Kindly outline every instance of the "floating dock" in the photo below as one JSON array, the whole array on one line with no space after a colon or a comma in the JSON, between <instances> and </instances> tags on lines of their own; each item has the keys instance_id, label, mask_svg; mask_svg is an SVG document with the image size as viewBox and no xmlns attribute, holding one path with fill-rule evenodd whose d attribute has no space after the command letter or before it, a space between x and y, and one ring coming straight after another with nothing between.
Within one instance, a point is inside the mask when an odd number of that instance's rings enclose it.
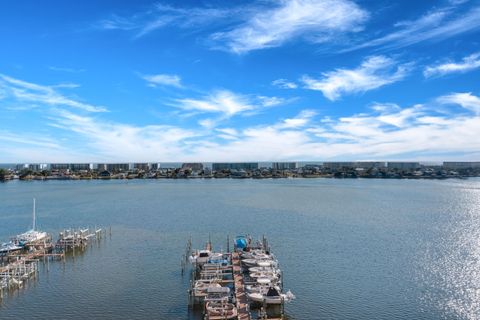
<instances>
[{"instance_id":1,"label":"floating dock","mask_svg":"<svg viewBox=\"0 0 480 320\"><path fill-rule=\"evenodd\" d=\"M238 320L250 320L251 318L250 310L246 293L245 288L243 275L240 258L240 254L237 252L232 252L233 277L234 275L235 294L238 312Z\"/></svg>"},{"instance_id":2,"label":"floating dock","mask_svg":"<svg viewBox=\"0 0 480 320\"><path fill-rule=\"evenodd\" d=\"M265 238L260 241L252 242L251 237L237 237L234 244L234 250L230 253L229 239L227 242L227 252L214 252L212 244L209 240L203 250L191 250L191 240L187 243L186 252L182 261L182 276L185 272L186 261L190 261L192 265L190 293L190 304L194 310L200 305L205 320L235 319L240 320L263 319L279 320L284 319L284 304L296 298L291 292L283 293L282 274L278 266L278 262L272 254Z\"/></svg>"}]
</instances>

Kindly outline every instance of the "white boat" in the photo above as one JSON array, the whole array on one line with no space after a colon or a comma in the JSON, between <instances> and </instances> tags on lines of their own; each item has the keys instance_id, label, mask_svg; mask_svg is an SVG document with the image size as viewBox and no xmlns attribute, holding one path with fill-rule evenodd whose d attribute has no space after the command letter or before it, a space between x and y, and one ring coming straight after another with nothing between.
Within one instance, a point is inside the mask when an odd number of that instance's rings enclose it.
<instances>
[{"instance_id":1,"label":"white boat","mask_svg":"<svg viewBox=\"0 0 480 320\"><path fill-rule=\"evenodd\" d=\"M218 288L222 286L215 281L208 281L196 280L194 284L193 291L193 295L198 298L203 298L207 296L209 288Z\"/></svg>"},{"instance_id":2,"label":"white boat","mask_svg":"<svg viewBox=\"0 0 480 320\"><path fill-rule=\"evenodd\" d=\"M279 289L274 287L270 287L267 292L262 292L264 293L259 292L247 293L248 298L254 302L263 303L269 305L279 305L292 300L296 298L289 290L286 294L280 293Z\"/></svg>"},{"instance_id":3,"label":"white boat","mask_svg":"<svg viewBox=\"0 0 480 320\"><path fill-rule=\"evenodd\" d=\"M22 250L23 248L23 247L18 245L13 242L8 242L10 243L3 243L0 247L0 254L5 253L7 253Z\"/></svg>"},{"instance_id":4,"label":"white boat","mask_svg":"<svg viewBox=\"0 0 480 320\"><path fill-rule=\"evenodd\" d=\"M207 288L207 295L205 299L205 301L228 301L230 294L230 288L226 287L216 286L215 287L211 286L212 287Z\"/></svg>"},{"instance_id":5,"label":"white boat","mask_svg":"<svg viewBox=\"0 0 480 320\"><path fill-rule=\"evenodd\" d=\"M273 257L270 253L266 253L264 250L260 249L255 249L255 250L244 252L241 255L242 259L273 259Z\"/></svg>"},{"instance_id":6,"label":"white boat","mask_svg":"<svg viewBox=\"0 0 480 320\"><path fill-rule=\"evenodd\" d=\"M36 222L35 201L35 197L33 200L33 220L32 229L22 234L18 235L14 238L14 242L18 245L20 246L24 246L32 244L40 241L45 240L48 238L48 234L45 232L37 231L36 228Z\"/></svg>"},{"instance_id":7,"label":"white boat","mask_svg":"<svg viewBox=\"0 0 480 320\"><path fill-rule=\"evenodd\" d=\"M204 264L208 262L210 260L215 260L219 259L223 257L223 254L219 253L213 253L209 250L198 250L189 257L189 259L190 263L195 264Z\"/></svg>"},{"instance_id":8,"label":"white boat","mask_svg":"<svg viewBox=\"0 0 480 320\"><path fill-rule=\"evenodd\" d=\"M272 259L245 259L241 261L245 266L250 267L260 266L261 267L274 267L278 265L277 261Z\"/></svg>"},{"instance_id":9,"label":"white boat","mask_svg":"<svg viewBox=\"0 0 480 320\"><path fill-rule=\"evenodd\" d=\"M238 315L238 311L234 304L223 301L208 301L206 304L207 319L236 319Z\"/></svg>"},{"instance_id":10,"label":"white boat","mask_svg":"<svg viewBox=\"0 0 480 320\"><path fill-rule=\"evenodd\" d=\"M268 292L268 290L270 287L274 287L279 292L281 291L280 287L277 285L273 285L269 283L267 284L262 284L258 283L256 284L250 285L246 285L245 288L248 293L260 293L264 294Z\"/></svg>"},{"instance_id":11,"label":"white boat","mask_svg":"<svg viewBox=\"0 0 480 320\"><path fill-rule=\"evenodd\" d=\"M249 276L252 278L267 278L273 281L275 281L279 279L280 278L280 274L271 271L269 272L253 272L249 273Z\"/></svg>"},{"instance_id":12,"label":"white boat","mask_svg":"<svg viewBox=\"0 0 480 320\"><path fill-rule=\"evenodd\" d=\"M250 272L267 272L271 271L276 273L280 273L280 269L273 267L263 267L257 266L259 267L251 267L247 270Z\"/></svg>"}]
</instances>

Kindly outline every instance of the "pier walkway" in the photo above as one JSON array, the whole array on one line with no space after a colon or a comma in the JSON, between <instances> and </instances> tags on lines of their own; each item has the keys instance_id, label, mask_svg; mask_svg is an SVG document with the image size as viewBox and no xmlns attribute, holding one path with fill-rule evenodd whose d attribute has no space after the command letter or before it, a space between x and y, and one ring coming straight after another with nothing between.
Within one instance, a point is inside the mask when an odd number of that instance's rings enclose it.
<instances>
[{"instance_id":1,"label":"pier walkway","mask_svg":"<svg viewBox=\"0 0 480 320\"><path fill-rule=\"evenodd\" d=\"M241 267L240 257L238 252L232 253L233 277L234 277L235 293L236 300L238 312L238 320L251 320L251 314L250 316L249 306L246 294L244 285L244 281L242 272Z\"/></svg>"}]
</instances>

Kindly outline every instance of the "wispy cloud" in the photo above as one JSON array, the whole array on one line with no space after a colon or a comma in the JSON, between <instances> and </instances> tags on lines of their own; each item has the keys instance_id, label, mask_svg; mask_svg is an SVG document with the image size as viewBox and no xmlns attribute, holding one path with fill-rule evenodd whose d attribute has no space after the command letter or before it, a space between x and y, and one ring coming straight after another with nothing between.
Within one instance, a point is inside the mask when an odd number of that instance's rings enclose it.
<instances>
[{"instance_id":1,"label":"wispy cloud","mask_svg":"<svg viewBox=\"0 0 480 320\"><path fill-rule=\"evenodd\" d=\"M125 17L126 16L113 15L96 23L96 26L105 30L120 30L133 32L135 38L139 38L159 29L170 26L174 26L180 28L197 28L221 21L226 18L236 21L239 12L233 9L228 10L219 8L200 7L186 8L178 7L162 4L157 4L143 12L139 12L131 16Z\"/></svg>"},{"instance_id":2,"label":"wispy cloud","mask_svg":"<svg viewBox=\"0 0 480 320\"><path fill-rule=\"evenodd\" d=\"M401 48L421 42L426 41L437 41L446 39L467 32L480 29L480 7L475 7L465 12L457 13L457 8L451 7L446 7L431 11L414 21L403 21L395 24L396 30L383 36L364 42L343 51L348 51L370 47L381 47L387 49Z\"/></svg>"},{"instance_id":3,"label":"wispy cloud","mask_svg":"<svg viewBox=\"0 0 480 320\"><path fill-rule=\"evenodd\" d=\"M138 126L110 121L100 120L87 116L81 116L64 110L56 113L56 115L50 118L50 123L58 128L75 133L85 140L87 145L95 152L95 158L104 161L108 160L121 161L153 161L157 159L173 159L181 154L189 154L188 146L184 144L185 141L198 136L199 134L193 130L190 130L168 125L154 125Z\"/></svg>"},{"instance_id":4,"label":"wispy cloud","mask_svg":"<svg viewBox=\"0 0 480 320\"><path fill-rule=\"evenodd\" d=\"M213 48L240 54L255 50L280 46L285 43L299 38L316 43L323 43L336 40L339 35L362 31L364 22L369 18L369 13L352 1L348 0L282 0L275 3L257 3L226 8L196 7L184 8L161 4L157 4L152 8L128 17L113 15L96 23L96 27L106 30L119 30L132 32L135 38L139 38L163 28L172 27L197 31L207 26L215 26L219 31L212 33L208 38Z\"/></svg>"},{"instance_id":5,"label":"wispy cloud","mask_svg":"<svg viewBox=\"0 0 480 320\"><path fill-rule=\"evenodd\" d=\"M410 107L366 114L355 114L348 117L314 119L315 115L308 117L308 121L281 121L271 125L257 126L220 134L225 142L197 146L192 157L209 161L258 161L316 159L322 160L333 159L351 160L372 159L407 159L436 160L447 154L453 159L464 159L470 154L478 154L480 142L477 137L480 133L480 117L470 115L436 114L431 111L432 107L419 104ZM304 117L300 114L291 119L301 119Z\"/></svg>"},{"instance_id":6,"label":"wispy cloud","mask_svg":"<svg viewBox=\"0 0 480 320\"><path fill-rule=\"evenodd\" d=\"M287 128L300 128L305 126L311 122L311 120L318 114L313 110L303 110L296 116L292 118L289 118L285 119L276 126L278 128L286 129Z\"/></svg>"},{"instance_id":7,"label":"wispy cloud","mask_svg":"<svg viewBox=\"0 0 480 320\"><path fill-rule=\"evenodd\" d=\"M187 128L163 124L135 125L76 113L75 109L58 109L49 114L47 125L66 132L54 134L70 138L67 142L42 136L35 132L22 135L0 130L0 141L8 146L9 152L2 154L2 161L31 161L32 157L41 161L109 161L260 161L316 159L320 160L335 159L350 160L373 159L408 159L437 160L447 154L453 159L461 159L473 154L479 154L480 146L480 98L471 93L452 93L424 103L402 108L394 103L375 103L369 112L339 117L319 116L316 110L304 110L291 117L269 121L263 124L240 127L225 126L216 128L201 126ZM214 113L240 114L260 105L255 97L243 96L239 101L237 95L227 95L216 99L216 107L200 105L199 109ZM232 99L236 101L228 112L219 107ZM81 154L76 153L78 146L71 139L80 144L86 151ZM463 108L463 112L458 112L457 107ZM55 155L55 160L49 155Z\"/></svg>"},{"instance_id":8,"label":"wispy cloud","mask_svg":"<svg viewBox=\"0 0 480 320\"><path fill-rule=\"evenodd\" d=\"M284 89L296 89L298 86L295 82L289 81L286 79L279 79L272 81L272 85L279 88Z\"/></svg>"},{"instance_id":9,"label":"wispy cloud","mask_svg":"<svg viewBox=\"0 0 480 320\"><path fill-rule=\"evenodd\" d=\"M470 71L475 69L480 68L480 52L478 52L463 58L461 62L449 62L431 66L426 67L423 73L426 78L434 76L441 76L452 73L462 73Z\"/></svg>"},{"instance_id":10,"label":"wispy cloud","mask_svg":"<svg viewBox=\"0 0 480 320\"><path fill-rule=\"evenodd\" d=\"M474 95L470 92L466 93L454 93L447 95L439 97L437 101L442 104L456 104L477 114L480 114L480 98Z\"/></svg>"},{"instance_id":11,"label":"wispy cloud","mask_svg":"<svg viewBox=\"0 0 480 320\"><path fill-rule=\"evenodd\" d=\"M323 73L322 79L315 79L308 76L303 76L301 80L307 90L308 89L321 91L325 97L333 101L339 99L343 94L360 93L375 89L401 80L407 75L411 67L411 64L400 64L394 59L383 56L373 56L364 60L360 66L354 69L337 69L333 71Z\"/></svg>"},{"instance_id":12,"label":"wispy cloud","mask_svg":"<svg viewBox=\"0 0 480 320\"><path fill-rule=\"evenodd\" d=\"M0 130L0 141L10 143L21 144L23 145L39 147L53 149L60 149L58 142L51 138L48 138L37 135L29 134L20 134L9 132L4 130Z\"/></svg>"},{"instance_id":13,"label":"wispy cloud","mask_svg":"<svg viewBox=\"0 0 480 320\"><path fill-rule=\"evenodd\" d=\"M218 47L239 54L246 53L253 50L276 47L296 38L303 38L319 43L331 41L335 35L344 33L360 31L369 14L353 2L346 0L293 0L289 1L280 1L275 8L261 8L253 14L242 24L228 31L218 32L212 35L212 39L220 43Z\"/></svg>"},{"instance_id":14,"label":"wispy cloud","mask_svg":"<svg viewBox=\"0 0 480 320\"><path fill-rule=\"evenodd\" d=\"M73 73L80 73L85 71L85 69L79 69L64 67L49 66L48 69L54 71L62 72Z\"/></svg>"},{"instance_id":15,"label":"wispy cloud","mask_svg":"<svg viewBox=\"0 0 480 320\"><path fill-rule=\"evenodd\" d=\"M89 112L104 112L108 111L105 107L92 105L67 97L56 90L59 86L47 86L35 84L0 74L0 88L2 87L8 96L12 97L17 101L42 104L53 106L66 106Z\"/></svg>"},{"instance_id":16,"label":"wispy cloud","mask_svg":"<svg viewBox=\"0 0 480 320\"><path fill-rule=\"evenodd\" d=\"M141 77L146 81L147 81L148 85L152 87L161 86L171 86L179 88L182 88L181 80L180 76L176 75L162 74L157 74L153 75L145 75Z\"/></svg>"},{"instance_id":17,"label":"wispy cloud","mask_svg":"<svg viewBox=\"0 0 480 320\"><path fill-rule=\"evenodd\" d=\"M284 99L276 97L252 96L239 94L226 90L217 90L211 94L200 99L185 98L183 99L177 99L174 106L186 110L195 111L201 113L218 113L224 116L229 117L239 114L258 110L262 108L275 106L286 102Z\"/></svg>"}]
</instances>

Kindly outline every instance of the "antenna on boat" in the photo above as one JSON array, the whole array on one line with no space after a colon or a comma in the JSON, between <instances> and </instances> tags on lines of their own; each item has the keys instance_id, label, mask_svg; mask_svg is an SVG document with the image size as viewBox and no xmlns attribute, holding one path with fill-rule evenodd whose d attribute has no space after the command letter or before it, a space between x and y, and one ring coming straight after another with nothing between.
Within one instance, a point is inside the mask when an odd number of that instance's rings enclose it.
<instances>
[{"instance_id":1,"label":"antenna on boat","mask_svg":"<svg viewBox=\"0 0 480 320\"><path fill-rule=\"evenodd\" d=\"M35 198L33 198L33 222L32 226L33 226L32 230L35 231L36 227L36 220L35 205Z\"/></svg>"}]
</instances>

